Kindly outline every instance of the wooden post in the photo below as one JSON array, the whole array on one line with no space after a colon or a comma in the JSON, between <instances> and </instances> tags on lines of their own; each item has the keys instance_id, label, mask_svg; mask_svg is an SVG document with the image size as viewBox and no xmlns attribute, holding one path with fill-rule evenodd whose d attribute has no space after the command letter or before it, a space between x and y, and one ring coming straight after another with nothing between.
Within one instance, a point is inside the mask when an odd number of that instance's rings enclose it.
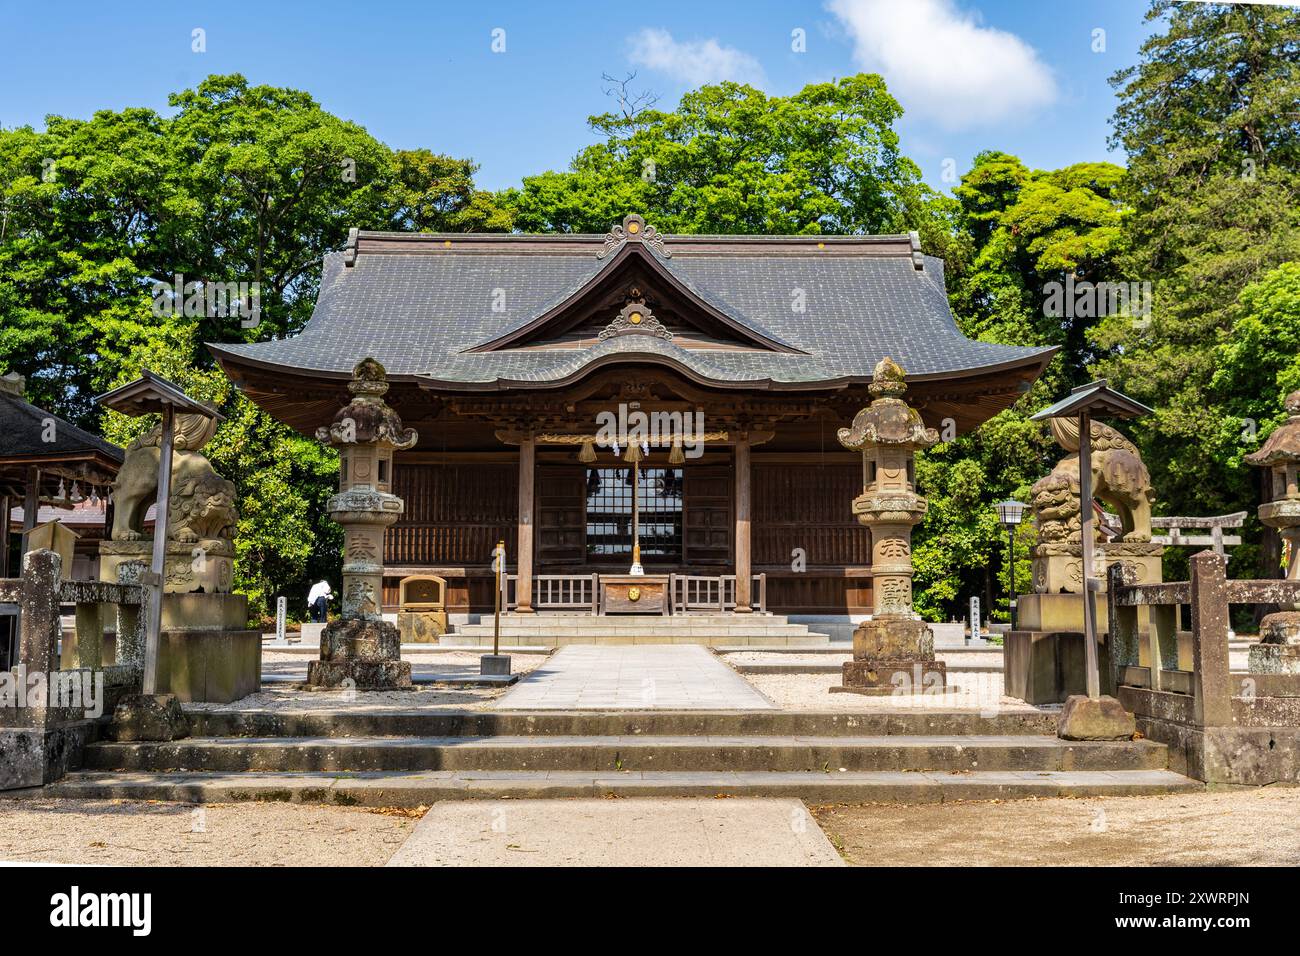
<instances>
[{"instance_id":1,"label":"wooden post","mask_svg":"<svg viewBox=\"0 0 1300 956\"><path fill-rule=\"evenodd\" d=\"M146 618L146 637L142 693L148 695L157 694L157 677L165 571L174 434L174 410L168 405L162 413L162 429L160 447L159 474L150 581L148 612Z\"/></svg>"},{"instance_id":2,"label":"wooden post","mask_svg":"<svg viewBox=\"0 0 1300 956\"><path fill-rule=\"evenodd\" d=\"M0 512L3 516L3 524L0 528L0 579L10 577L9 563L10 539L10 525L12 509L10 496L0 496Z\"/></svg>"},{"instance_id":3,"label":"wooden post","mask_svg":"<svg viewBox=\"0 0 1300 956\"><path fill-rule=\"evenodd\" d=\"M749 435L743 434L737 438L735 449L735 479L736 483L735 530L736 582L735 613L752 613L751 550L751 519L750 515L751 483L751 461Z\"/></svg>"},{"instance_id":4,"label":"wooden post","mask_svg":"<svg viewBox=\"0 0 1300 956\"><path fill-rule=\"evenodd\" d=\"M532 599L533 581L533 519L535 452L535 439L530 435L521 439L519 446L518 550L517 562L516 613L533 613Z\"/></svg>"},{"instance_id":5,"label":"wooden post","mask_svg":"<svg viewBox=\"0 0 1300 956\"><path fill-rule=\"evenodd\" d=\"M1226 726L1232 724L1228 634L1229 609L1227 595L1225 558L1211 551L1203 551L1190 558L1190 574L1194 707L1194 721L1201 727Z\"/></svg>"},{"instance_id":6,"label":"wooden post","mask_svg":"<svg viewBox=\"0 0 1300 956\"><path fill-rule=\"evenodd\" d=\"M40 504L39 485L41 478L40 468L31 465L28 470L24 502L24 517L19 560L21 569L23 558L28 549L28 536L35 527ZM6 517L6 527L9 522Z\"/></svg>"},{"instance_id":7,"label":"wooden post","mask_svg":"<svg viewBox=\"0 0 1300 956\"><path fill-rule=\"evenodd\" d=\"M1095 598L1095 584L1093 576L1094 514L1092 495L1090 420L1090 413L1085 409L1079 414L1079 459L1082 575L1084 590L1084 625L1086 684L1088 696L1094 700L1100 697Z\"/></svg>"}]
</instances>

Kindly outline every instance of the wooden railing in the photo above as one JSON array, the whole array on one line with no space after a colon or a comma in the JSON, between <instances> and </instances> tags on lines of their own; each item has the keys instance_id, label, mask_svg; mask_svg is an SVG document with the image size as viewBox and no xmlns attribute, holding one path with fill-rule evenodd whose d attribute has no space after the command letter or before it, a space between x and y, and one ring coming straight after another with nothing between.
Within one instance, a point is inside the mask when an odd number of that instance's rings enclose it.
<instances>
[{"instance_id":1,"label":"wooden railing","mask_svg":"<svg viewBox=\"0 0 1300 956\"><path fill-rule=\"evenodd\" d=\"M735 609L736 574L709 576L672 574L670 580L671 613L676 614L728 612ZM766 612L766 574L752 575L752 601L760 612Z\"/></svg>"},{"instance_id":2,"label":"wooden railing","mask_svg":"<svg viewBox=\"0 0 1300 956\"><path fill-rule=\"evenodd\" d=\"M736 575L703 576L699 575L671 574L669 578L669 613L676 614L728 612L735 609ZM598 573L572 575L552 574L534 575L533 580L533 608L538 611L588 611L595 616L600 613L600 586ZM518 574L507 574L502 577L502 606L504 610L514 610L518 604ZM758 612L766 612L766 574L753 575L752 604Z\"/></svg>"}]
</instances>

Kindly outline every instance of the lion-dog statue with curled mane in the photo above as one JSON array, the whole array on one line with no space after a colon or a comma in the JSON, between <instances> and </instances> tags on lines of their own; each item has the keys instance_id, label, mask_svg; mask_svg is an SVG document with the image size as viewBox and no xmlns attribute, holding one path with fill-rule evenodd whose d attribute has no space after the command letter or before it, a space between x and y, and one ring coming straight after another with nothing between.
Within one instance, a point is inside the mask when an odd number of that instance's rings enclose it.
<instances>
[{"instance_id":1,"label":"lion-dog statue with curled mane","mask_svg":"<svg viewBox=\"0 0 1300 956\"><path fill-rule=\"evenodd\" d=\"M216 432L217 420L200 414L178 414L175 420L171 487L168 505L168 539L167 590L228 591L235 530L239 517L235 505L235 484L219 476L201 450ZM127 446L124 463L113 485L113 520L110 539L100 552L125 557L148 539L143 522L149 505L156 501L162 427L159 423Z\"/></svg>"},{"instance_id":2,"label":"lion-dog statue with curled mane","mask_svg":"<svg viewBox=\"0 0 1300 956\"><path fill-rule=\"evenodd\" d=\"M1033 485L1030 495L1037 533L1035 556L1035 589L1039 591L1075 590L1083 587L1080 570L1081 534L1079 463L1079 430L1077 420L1065 418L1050 419L1050 431L1057 444L1068 452L1050 473ZM1136 446L1117 430L1094 420L1090 428L1092 485L1095 498L1115 509L1121 525L1115 540L1104 544L1098 527L1096 543L1107 555L1145 563L1153 554L1158 562L1159 547L1151 544L1151 514L1154 497L1149 473Z\"/></svg>"}]
</instances>

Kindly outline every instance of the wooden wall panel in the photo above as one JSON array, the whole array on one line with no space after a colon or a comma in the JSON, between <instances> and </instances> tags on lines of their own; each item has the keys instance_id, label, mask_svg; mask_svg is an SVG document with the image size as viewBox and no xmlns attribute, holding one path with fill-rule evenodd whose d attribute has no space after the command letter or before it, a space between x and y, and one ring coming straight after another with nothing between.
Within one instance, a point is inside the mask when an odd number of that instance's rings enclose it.
<instances>
[{"instance_id":1,"label":"wooden wall panel","mask_svg":"<svg viewBox=\"0 0 1300 956\"><path fill-rule=\"evenodd\" d=\"M583 564L586 558L585 495L585 466L576 464L538 466L535 496L537 520L535 549L536 557L535 573L548 573L549 568Z\"/></svg>"},{"instance_id":2,"label":"wooden wall panel","mask_svg":"<svg viewBox=\"0 0 1300 956\"><path fill-rule=\"evenodd\" d=\"M865 577L847 577L837 574L822 574L810 573L798 575L774 576L769 573L767 580L767 606L771 612L787 614L831 614L868 613L871 608L871 580Z\"/></svg>"},{"instance_id":3,"label":"wooden wall panel","mask_svg":"<svg viewBox=\"0 0 1300 956\"><path fill-rule=\"evenodd\" d=\"M385 564L392 566L444 565L475 566L490 565L491 553L498 540L505 538L508 553L514 554L517 537L518 464L497 462L407 463L397 461L394 468L393 492L405 500L405 513L386 535Z\"/></svg>"},{"instance_id":4,"label":"wooden wall panel","mask_svg":"<svg viewBox=\"0 0 1300 956\"><path fill-rule=\"evenodd\" d=\"M730 570L734 527L732 500L734 484L731 467L723 465L698 465L688 462L683 467L685 513L683 519L684 563L691 568L715 568L721 566Z\"/></svg>"},{"instance_id":5,"label":"wooden wall panel","mask_svg":"<svg viewBox=\"0 0 1300 956\"><path fill-rule=\"evenodd\" d=\"M851 511L852 500L862 493L860 464L804 465L784 462L760 463L753 466L753 532L755 565L791 566L793 548L804 548L808 567L868 567L870 563L870 540L868 531L859 524Z\"/></svg>"}]
</instances>

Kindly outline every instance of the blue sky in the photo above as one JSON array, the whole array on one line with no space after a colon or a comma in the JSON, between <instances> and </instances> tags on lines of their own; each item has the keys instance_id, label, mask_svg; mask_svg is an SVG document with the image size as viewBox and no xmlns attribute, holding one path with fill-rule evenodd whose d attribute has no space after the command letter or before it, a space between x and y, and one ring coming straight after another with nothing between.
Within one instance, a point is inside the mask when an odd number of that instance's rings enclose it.
<instances>
[{"instance_id":1,"label":"blue sky","mask_svg":"<svg viewBox=\"0 0 1300 956\"><path fill-rule=\"evenodd\" d=\"M636 85L660 93L660 107L670 107L686 89L719 78L749 80L772 94L790 94L806 84L865 70L880 72L907 111L899 126L904 152L919 163L928 182L946 189L945 168L963 172L980 148L1003 148L1039 169L1110 157L1105 139L1115 99L1106 77L1133 61L1145 33L1145 0L769 0L620 2L352 2L91 3L0 0L0 126L43 125L46 114L86 117L98 109L146 106L167 112L166 96L212 73L242 72L253 82L306 89L331 112L354 121L394 148L426 147L479 161L481 186L500 189L542 169L561 169L592 138L584 120L610 107L599 76L638 70ZM193 29L205 30L207 52L192 52ZM804 30L806 51L792 51L792 30ZM493 29L504 29L505 52L493 53ZM1093 52L1095 30L1104 30L1104 52Z\"/></svg>"}]
</instances>

